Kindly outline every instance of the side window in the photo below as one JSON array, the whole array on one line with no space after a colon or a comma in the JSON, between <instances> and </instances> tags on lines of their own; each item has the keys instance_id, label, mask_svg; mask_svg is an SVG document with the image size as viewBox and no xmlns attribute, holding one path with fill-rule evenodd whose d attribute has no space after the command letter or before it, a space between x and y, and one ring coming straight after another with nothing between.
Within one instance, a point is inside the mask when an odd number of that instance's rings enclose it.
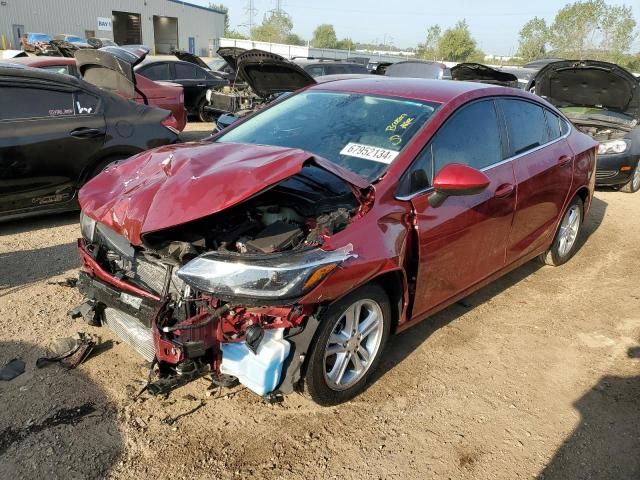
<instances>
[{"instance_id":1,"label":"side window","mask_svg":"<svg viewBox=\"0 0 640 480\"><path fill-rule=\"evenodd\" d=\"M308 67L305 69L310 76L314 77L320 76L324 75L324 67L322 66L311 66L313 67Z\"/></svg>"},{"instance_id":2,"label":"side window","mask_svg":"<svg viewBox=\"0 0 640 480\"><path fill-rule=\"evenodd\" d=\"M562 135L564 135L568 133L570 129L570 125L569 124L565 119L561 118L560 119L560 126Z\"/></svg>"},{"instance_id":3,"label":"side window","mask_svg":"<svg viewBox=\"0 0 640 480\"><path fill-rule=\"evenodd\" d=\"M197 78L196 73L196 68L194 65L179 63L174 64L175 70L176 79L193 79Z\"/></svg>"},{"instance_id":4,"label":"side window","mask_svg":"<svg viewBox=\"0 0 640 480\"><path fill-rule=\"evenodd\" d=\"M560 118L549 110L545 110L545 114L547 122L549 133L549 141L554 140L562 136L562 133L560 123Z\"/></svg>"},{"instance_id":5,"label":"side window","mask_svg":"<svg viewBox=\"0 0 640 480\"><path fill-rule=\"evenodd\" d=\"M5 120L11 120L67 116L74 116L74 94L70 92L38 88L6 87L3 86L3 104L0 110L0 121Z\"/></svg>"},{"instance_id":6,"label":"side window","mask_svg":"<svg viewBox=\"0 0 640 480\"><path fill-rule=\"evenodd\" d=\"M327 65L326 67L327 73L328 75L339 74L347 73L347 66L343 65Z\"/></svg>"},{"instance_id":7,"label":"side window","mask_svg":"<svg viewBox=\"0 0 640 480\"><path fill-rule=\"evenodd\" d=\"M47 66L39 67L40 69L45 70L56 73L70 75L69 66L65 65L49 65Z\"/></svg>"},{"instance_id":8,"label":"side window","mask_svg":"<svg viewBox=\"0 0 640 480\"><path fill-rule=\"evenodd\" d=\"M206 79L207 77L207 71L200 67L195 67L195 78L200 79ZM211 75L211 76L216 77L212 72Z\"/></svg>"},{"instance_id":9,"label":"side window","mask_svg":"<svg viewBox=\"0 0 640 480\"><path fill-rule=\"evenodd\" d=\"M503 99L500 102L506 121L511 155L518 155L548 142L548 132L543 108L533 103L525 101L510 99L507 100Z\"/></svg>"},{"instance_id":10,"label":"side window","mask_svg":"<svg viewBox=\"0 0 640 480\"><path fill-rule=\"evenodd\" d=\"M78 115L90 115L94 114L99 113L100 105L100 99L93 95L83 91L81 91L76 93L75 98L75 113Z\"/></svg>"},{"instance_id":11,"label":"side window","mask_svg":"<svg viewBox=\"0 0 640 480\"><path fill-rule=\"evenodd\" d=\"M170 80L169 65L166 63L157 63L148 66L140 70L140 73L147 78L154 80Z\"/></svg>"},{"instance_id":12,"label":"side window","mask_svg":"<svg viewBox=\"0 0 640 480\"><path fill-rule=\"evenodd\" d=\"M460 163L479 169L501 162L503 158L499 123L494 103L491 99L472 103L464 107L453 115L436 134L415 160L404 176L397 194L401 196L406 196L424 189L431 185L438 172L446 165L450 163Z\"/></svg>"}]
</instances>

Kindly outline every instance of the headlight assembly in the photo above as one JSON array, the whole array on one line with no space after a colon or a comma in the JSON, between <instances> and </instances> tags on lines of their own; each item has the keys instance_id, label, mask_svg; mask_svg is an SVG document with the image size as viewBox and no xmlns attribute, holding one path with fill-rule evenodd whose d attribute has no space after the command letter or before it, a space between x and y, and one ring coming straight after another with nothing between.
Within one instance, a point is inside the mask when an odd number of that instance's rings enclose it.
<instances>
[{"instance_id":1,"label":"headlight assembly","mask_svg":"<svg viewBox=\"0 0 640 480\"><path fill-rule=\"evenodd\" d=\"M89 242L93 242L97 222L93 219L82 212L81 211L80 218L80 226L82 237Z\"/></svg>"},{"instance_id":2,"label":"headlight assembly","mask_svg":"<svg viewBox=\"0 0 640 480\"><path fill-rule=\"evenodd\" d=\"M619 139L614 140L610 140L601 142L598 147L598 154L603 154L622 153L627 150L628 144L625 140Z\"/></svg>"},{"instance_id":3,"label":"headlight assembly","mask_svg":"<svg viewBox=\"0 0 640 480\"><path fill-rule=\"evenodd\" d=\"M310 290L346 259L357 256L352 252L352 246L348 245L333 251L325 251L317 249L285 255L244 258L234 258L224 257L214 253L207 253L189 262L177 271L177 276L191 286L199 290L224 297L256 298L265 299L289 299L301 296Z\"/></svg>"}]
</instances>

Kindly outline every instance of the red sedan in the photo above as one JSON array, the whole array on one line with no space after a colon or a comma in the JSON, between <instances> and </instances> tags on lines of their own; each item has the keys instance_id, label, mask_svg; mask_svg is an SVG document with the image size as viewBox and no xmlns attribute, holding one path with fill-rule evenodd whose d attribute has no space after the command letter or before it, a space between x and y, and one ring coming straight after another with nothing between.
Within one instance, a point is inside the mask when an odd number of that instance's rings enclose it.
<instances>
[{"instance_id":1,"label":"red sedan","mask_svg":"<svg viewBox=\"0 0 640 480\"><path fill-rule=\"evenodd\" d=\"M474 83L407 79L361 78L316 84L274 103L211 138L209 143L168 146L146 152L93 178L80 192L82 237L78 244L84 265L78 286L90 302L81 310L88 321L106 324L157 366L157 378L148 385L151 392L163 392L209 373L217 384L228 385L238 381L260 395L270 396L303 387L318 404L340 403L359 393L383 356L389 335L406 329L535 257L553 266L570 260L594 191L596 142L572 126L562 113L542 99L523 91Z\"/></svg>"},{"instance_id":2,"label":"red sedan","mask_svg":"<svg viewBox=\"0 0 640 480\"><path fill-rule=\"evenodd\" d=\"M175 129L182 131L186 125L187 119L187 114L184 104L184 95L182 86L180 85L168 82L156 82L136 74L136 83L139 91L143 93L147 98L148 104L152 106L171 111L177 123ZM64 57L33 56L10 59L9 62L71 75L80 78L75 59ZM136 93L135 101L144 105L145 101L140 93Z\"/></svg>"}]
</instances>

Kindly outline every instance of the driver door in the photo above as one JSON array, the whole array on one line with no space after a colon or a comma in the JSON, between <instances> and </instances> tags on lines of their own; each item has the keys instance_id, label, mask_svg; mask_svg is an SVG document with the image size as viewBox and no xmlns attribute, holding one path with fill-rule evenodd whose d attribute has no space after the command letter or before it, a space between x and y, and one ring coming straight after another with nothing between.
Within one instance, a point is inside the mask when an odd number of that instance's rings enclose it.
<instances>
[{"instance_id":1,"label":"driver door","mask_svg":"<svg viewBox=\"0 0 640 480\"><path fill-rule=\"evenodd\" d=\"M428 179L430 185L441 168L450 163L464 164L483 171L491 181L489 187L477 195L448 197L437 209L429 205L428 198L433 191L428 185L422 185L422 190L408 194L414 213L414 223L417 234L418 262L416 276L416 289L411 319L418 319L447 304L457 295L504 267L507 242L515 210L516 194L516 182L511 162L503 162L504 154L502 129L493 100L481 100L464 106L455 113L434 136L406 174L403 181L418 178ZM415 170L425 170L416 176Z\"/></svg>"}]
</instances>

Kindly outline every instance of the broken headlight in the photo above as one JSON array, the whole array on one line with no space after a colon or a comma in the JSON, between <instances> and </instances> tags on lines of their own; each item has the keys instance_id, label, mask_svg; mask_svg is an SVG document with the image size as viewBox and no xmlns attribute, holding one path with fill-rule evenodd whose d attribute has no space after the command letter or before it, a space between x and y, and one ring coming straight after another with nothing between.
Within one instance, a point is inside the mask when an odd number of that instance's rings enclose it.
<instances>
[{"instance_id":1,"label":"broken headlight","mask_svg":"<svg viewBox=\"0 0 640 480\"><path fill-rule=\"evenodd\" d=\"M352 252L352 245L332 251L325 251L318 249L284 255L234 259L213 253L207 253L189 262L177 271L177 276L191 286L199 290L223 297L235 297L273 299L288 299L302 296L317 284L346 259L357 256Z\"/></svg>"},{"instance_id":2,"label":"broken headlight","mask_svg":"<svg viewBox=\"0 0 640 480\"><path fill-rule=\"evenodd\" d=\"M89 242L93 242L97 221L88 216L84 212L80 212L80 224L81 234L83 238Z\"/></svg>"},{"instance_id":3,"label":"broken headlight","mask_svg":"<svg viewBox=\"0 0 640 480\"><path fill-rule=\"evenodd\" d=\"M598 149L598 154L603 154L622 153L627 150L628 144L625 140L619 139L613 140L603 141L599 144Z\"/></svg>"}]
</instances>

